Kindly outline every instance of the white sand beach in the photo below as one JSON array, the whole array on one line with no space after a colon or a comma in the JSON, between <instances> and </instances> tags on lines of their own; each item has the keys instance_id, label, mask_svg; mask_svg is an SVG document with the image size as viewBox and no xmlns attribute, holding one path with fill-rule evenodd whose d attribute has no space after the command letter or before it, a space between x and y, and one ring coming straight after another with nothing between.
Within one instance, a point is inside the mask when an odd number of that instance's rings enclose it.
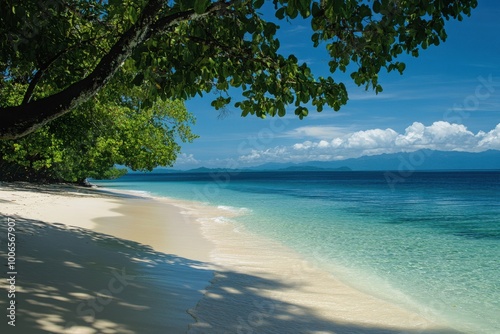
<instances>
[{"instance_id":1,"label":"white sand beach","mask_svg":"<svg viewBox=\"0 0 500 334\"><path fill-rule=\"evenodd\" d=\"M197 203L170 199L150 198L138 195L66 186L40 186L0 183L0 260L3 268L7 265L7 220L15 220L16 252L16 329L9 326L6 317L0 324L1 333L216 333L457 333L427 319L425 314L418 314L361 292L337 280L326 272L306 261L288 248L262 237L234 227L229 221L219 219L230 214L222 210ZM8 280L2 279L0 283L0 307L7 307Z\"/></svg>"}]
</instances>

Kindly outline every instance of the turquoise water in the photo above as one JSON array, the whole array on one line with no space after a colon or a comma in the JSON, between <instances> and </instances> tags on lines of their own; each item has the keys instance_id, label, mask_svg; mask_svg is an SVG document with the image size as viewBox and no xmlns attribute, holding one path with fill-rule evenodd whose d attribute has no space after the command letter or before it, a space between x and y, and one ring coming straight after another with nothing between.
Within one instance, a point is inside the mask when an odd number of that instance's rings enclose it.
<instances>
[{"instance_id":1,"label":"turquoise water","mask_svg":"<svg viewBox=\"0 0 500 334\"><path fill-rule=\"evenodd\" d=\"M388 174L383 172L266 172L230 174L221 172L213 174L163 174L129 175L114 181L100 181L96 183L105 187L149 192L156 195L199 201L242 212L233 222L245 226L248 230L271 237L298 251L313 263L324 268L358 289L412 309L433 320L442 321L468 333L500 333L500 172L420 172L388 182Z\"/></svg>"}]
</instances>

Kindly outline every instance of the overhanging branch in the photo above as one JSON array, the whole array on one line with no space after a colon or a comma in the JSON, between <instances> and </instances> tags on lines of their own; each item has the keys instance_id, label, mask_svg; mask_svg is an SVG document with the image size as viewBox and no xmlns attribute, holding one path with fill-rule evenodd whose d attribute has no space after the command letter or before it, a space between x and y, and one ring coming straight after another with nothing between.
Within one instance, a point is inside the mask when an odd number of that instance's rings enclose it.
<instances>
[{"instance_id":1,"label":"overhanging branch","mask_svg":"<svg viewBox=\"0 0 500 334\"><path fill-rule=\"evenodd\" d=\"M86 78L74 83L62 91L51 96L17 106L0 108L0 139L15 139L27 135L54 119L67 113L99 92L113 76L123 63L132 53L134 49L156 33L160 33L167 30L170 26L175 25L182 21L191 20L215 13L232 5L238 1L218 2L210 5L204 14L197 14L192 10L177 13L163 17L155 21L157 15L166 3L161 0L150 0L144 8L136 23L128 30L120 38L94 69Z\"/></svg>"}]
</instances>

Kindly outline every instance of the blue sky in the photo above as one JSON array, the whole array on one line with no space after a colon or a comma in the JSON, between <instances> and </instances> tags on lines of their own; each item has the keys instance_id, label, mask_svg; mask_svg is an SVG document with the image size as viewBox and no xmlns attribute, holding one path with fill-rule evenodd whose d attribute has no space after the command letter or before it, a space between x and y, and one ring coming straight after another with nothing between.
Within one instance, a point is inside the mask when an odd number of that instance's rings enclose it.
<instances>
[{"instance_id":1,"label":"blue sky","mask_svg":"<svg viewBox=\"0 0 500 334\"><path fill-rule=\"evenodd\" d=\"M229 105L227 114L223 118L209 105L214 96L210 94L186 102L186 106L198 119L193 131L200 136L194 143L184 145L175 167L181 169L208 167L237 168L257 165L269 162L294 162L338 160L349 158L387 153L410 152L424 148L448 151L454 150L476 152L492 149L500 150L500 36L500 0L479 0L479 6L463 22L453 21L447 22L448 38L446 42L423 51L418 58L404 57L406 69L402 76L397 73L381 73L379 81L385 90L378 95L357 86L345 75L336 73L333 77L338 80L344 76L350 100L338 113L327 108L321 113L311 111L308 117L300 120L291 111L286 117L261 119L254 116L241 117L238 109ZM280 22L280 39L282 53L294 53L302 61L307 62L317 76L328 75L328 57L322 48L312 48L308 23L304 22Z\"/></svg>"}]
</instances>

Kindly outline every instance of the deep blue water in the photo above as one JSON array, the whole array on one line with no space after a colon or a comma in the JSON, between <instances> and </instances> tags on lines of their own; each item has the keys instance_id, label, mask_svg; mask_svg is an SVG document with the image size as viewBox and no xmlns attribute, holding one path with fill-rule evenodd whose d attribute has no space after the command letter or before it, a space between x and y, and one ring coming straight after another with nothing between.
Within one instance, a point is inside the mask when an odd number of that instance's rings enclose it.
<instances>
[{"instance_id":1,"label":"deep blue water","mask_svg":"<svg viewBox=\"0 0 500 334\"><path fill-rule=\"evenodd\" d=\"M153 194L205 202L211 205L229 207L235 210L246 207L245 213L234 220L235 225L241 224L253 232L271 237L298 251L315 264L323 267L350 284L364 291L413 309L431 318L442 320L470 333L499 333L500 327L500 172L418 172L405 174L396 172L265 172L226 173L131 174L114 181L98 181L97 184L112 188L147 191Z\"/></svg>"}]
</instances>

